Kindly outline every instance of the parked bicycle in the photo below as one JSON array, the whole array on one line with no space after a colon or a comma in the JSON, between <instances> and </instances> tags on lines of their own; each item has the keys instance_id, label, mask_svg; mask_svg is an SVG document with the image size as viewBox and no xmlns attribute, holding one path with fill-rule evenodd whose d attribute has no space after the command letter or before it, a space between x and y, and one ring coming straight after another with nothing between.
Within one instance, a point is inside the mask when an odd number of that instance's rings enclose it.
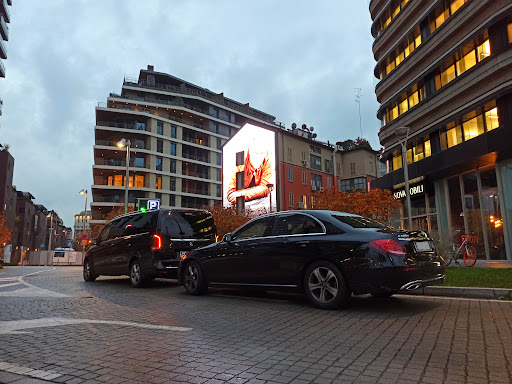
<instances>
[{"instance_id":1,"label":"parked bicycle","mask_svg":"<svg viewBox=\"0 0 512 384\"><path fill-rule=\"evenodd\" d=\"M478 245L479 240L477 236L469 235L462 235L462 243L457 250L457 245L453 245L453 252L448 253L445 258L445 265L448 266L453 260L457 265L461 265L458 261L459 254L463 256L464 264L469 267L473 267L476 262L477 256L476 249L475 245Z\"/></svg>"}]
</instances>

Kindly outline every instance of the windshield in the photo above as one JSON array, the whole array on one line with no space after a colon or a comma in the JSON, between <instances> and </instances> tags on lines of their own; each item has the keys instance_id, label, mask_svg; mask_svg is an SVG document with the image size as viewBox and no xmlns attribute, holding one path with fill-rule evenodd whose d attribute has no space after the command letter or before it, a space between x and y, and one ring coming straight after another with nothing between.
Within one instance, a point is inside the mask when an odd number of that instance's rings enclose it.
<instances>
[{"instance_id":1,"label":"windshield","mask_svg":"<svg viewBox=\"0 0 512 384\"><path fill-rule=\"evenodd\" d=\"M385 228L386 226L374 220L365 218L364 217L354 216L332 215L333 217L341 222L350 226L353 228Z\"/></svg>"},{"instance_id":2,"label":"windshield","mask_svg":"<svg viewBox=\"0 0 512 384\"><path fill-rule=\"evenodd\" d=\"M207 212L198 211L196 212L170 212L164 212L161 216L160 230L162 234L169 236L172 238L189 239L211 239L215 237L216 231L213 218L211 214Z\"/></svg>"}]
</instances>

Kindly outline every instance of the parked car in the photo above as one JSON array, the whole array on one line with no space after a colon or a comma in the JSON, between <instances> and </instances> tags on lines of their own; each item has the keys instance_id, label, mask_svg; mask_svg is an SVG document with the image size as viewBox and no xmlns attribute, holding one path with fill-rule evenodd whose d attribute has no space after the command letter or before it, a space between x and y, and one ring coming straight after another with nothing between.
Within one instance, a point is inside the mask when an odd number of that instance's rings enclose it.
<instances>
[{"instance_id":1,"label":"parked car","mask_svg":"<svg viewBox=\"0 0 512 384\"><path fill-rule=\"evenodd\" d=\"M107 224L86 254L84 260L83 276L85 281L94 281L99 275L129 275L132 287L140 287L157 277L177 278L178 263L183 252L192 250L197 247L207 245L216 241L216 229L212 215L208 211L198 210L161 210L139 212L118 216Z\"/></svg>"},{"instance_id":2,"label":"parked car","mask_svg":"<svg viewBox=\"0 0 512 384\"><path fill-rule=\"evenodd\" d=\"M364 217L335 211L301 210L281 212L262 216L247 223L231 234L226 234L221 242L188 252L181 259L179 273L179 279L189 294L198 295L206 292L209 286L253 288L264 290L289 290L304 292L313 305L327 309L337 308L348 304L351 294L357 295L369 293L377 297L388 297L399 291L416 289L444 281L444 266L434 247L432 239L424 232L396 230Z\"/></svg>"}]
</instances>

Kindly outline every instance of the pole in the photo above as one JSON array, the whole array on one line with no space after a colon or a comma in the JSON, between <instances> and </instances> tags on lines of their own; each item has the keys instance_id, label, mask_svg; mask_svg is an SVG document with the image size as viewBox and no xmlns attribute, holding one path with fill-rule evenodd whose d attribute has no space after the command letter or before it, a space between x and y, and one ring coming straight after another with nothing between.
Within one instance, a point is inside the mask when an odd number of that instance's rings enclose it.
<instances>
[{"instance_id":1,"label":"pole","mask_svg":"<svg viewBox=\"0 0 512 384\"><path fill-rule=\"evenodd\" d=\"M269 191L270 205L270 213L272 213L272 194L271 196L272 190Z\"/></svg>"},{"instance_id":2,"label":"pole","mask_svg":"<svg viewBox=\"0 0 512 384\"><path fill-rule=\"evenodd\" d=\"M51 246L53 234L53 212L50 217L51 219L51 224L49 237L48 250L51 251Z\"/></svg>"},{"instance_id":3,"label":"pole","mask_svg":"<svg viewBox=\"0 0 512 384\"><path fill-rule=\"evenodd\" d=\"M84 215L85 213L84 220L84 233L86 229L87 217L87 201L88 193L86 189L85 194L85 208Z\"/></svg>"},{"instance_id":4,"label":"pole","mask_svg":"<svg viewBox=\"0 0 512 384\"><path fill-rule=\"evenodd\" d=\"M407 212L408 220L408 224L407 226L408 230L412 230L412 214L411 209L410 192L408 172L407 153L407 147L408 131L404 140L400 139L400 143L402 147L402 157L404 173L405 184L406 200Z\"/></svg>"},{"instance_id":5,"label":"pole","mask_svg":"<svg viewBox=\"0 0 512 384\"><path fill-rule=\"evenodd\" d=\"M124 213L126 214L128 211L128 195L129 175L129 168L130 148L130 142L128 141L126 145L127 150L126 159L126 168L125 187L125 202Z\"/></svg>"}]
</instances>

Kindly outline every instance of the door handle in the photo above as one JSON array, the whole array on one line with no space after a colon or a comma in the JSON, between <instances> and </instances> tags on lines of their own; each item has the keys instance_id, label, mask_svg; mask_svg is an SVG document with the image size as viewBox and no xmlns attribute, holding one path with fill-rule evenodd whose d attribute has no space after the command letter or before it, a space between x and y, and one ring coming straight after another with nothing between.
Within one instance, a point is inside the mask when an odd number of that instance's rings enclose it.
<instances>
[{"instance_id":1,"label":"door handle","mask_svg":"<svg viewBox=\"0 0 512 384\"><path fill-rule=\"evenodd\" d=\"M302 247L305 247L311 242L309 241L301 241L297 242L297 246L298 245Z\"/></svg>"}]
</instances>

